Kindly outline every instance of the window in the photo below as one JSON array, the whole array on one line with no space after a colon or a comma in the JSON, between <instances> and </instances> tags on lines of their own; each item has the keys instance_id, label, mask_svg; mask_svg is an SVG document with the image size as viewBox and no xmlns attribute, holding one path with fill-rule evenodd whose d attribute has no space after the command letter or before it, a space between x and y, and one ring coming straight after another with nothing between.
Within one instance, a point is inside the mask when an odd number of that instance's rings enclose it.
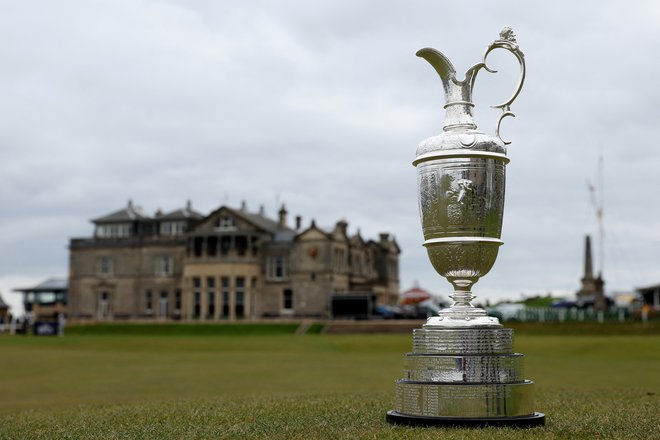
<instances>
[{"instance_id":1,"label":"window","mask_svg":"<svg viewBox=\"0 0 660 440\"><path fill-rule=\"evenodd\" d=\"M56 296L55 292L41 292L37 294L36 302L40 304L54 304L56 300Z\"/></svg>"},{"instance_id":2,"label":"window","mask_svg":"<svg viewBox=\"0 0 660 440\"><path fill-rule=\"evenodd\" d=\"M181 294L181 290L177 289L175 292L174 307L174 314L176 315L180 315L181 311L182 299Z\"/></svg>"},{"instance_id":3,"label":"window","mask_svg":"<svg viewBox=\"0 0 660 440\"><path fill-rule=\"evenodd\" d=\"M232 230L236 229L236 226L234 218L226 215L221 217L220 217L216 223L216 229L219 230Z\"/></svg>"},{"instance_id":4,"label":"window","mask_svg":"<svg viewBox=\"0 0 660 440\"><path fill-rule=\"evenodd\" d=\"M169 256L159 256L155 258L155 276L171 276L173 273L173 269L172 258Z\"/></svg>"},{"instance_id":5,"label":"window","mask_svg":"<svg viewBox=\"0 0 660 440\"><path fill-rule=\"evenodd\" d=\"M201 313L201 279L197 277L193 277L193 318L199 318Z\"/></svg>"},{"instance_id":6,"label":"window","mask_svg":"<svg viewBox=\"0 0 660 440\"><path fill-rule=\"evenodd\" d=\"M288 310L294 309L293 308L293 291L290 289L284 289L283 292L283 309Z\"/></svg>"},{"instance_id":7,"label":"window","mask_svg":"<svg viewBox=\"0 0 660 440\"><path fill-rule=\"evenodd\" d=\"M268 259L267 272L270 279L276 280L280 280L287 279L289 275L289 260L287 256L273 256Z\"/></svg>"},{"instance_id":8,"label":"window","mask_svg":"<svg viewBox=\"0 0 660 440\"><path fill-rule=\"evenodd\" d=\"M215 277L207 277L207 297L208 301L207 318L213 318L215 314Z\"/></svg>"},{"instance_id":9,"label":"window","mask_svg":"<svg viewBox=\"0 0 660 440\"><path fill-rule=\"evenodd\" d=\"M96 236L102 238L116 238L129 237L131 234L131 223L110 223L108 224L101 224L97 226L96 232Z\"/></svg>"},{"instance_id":10,"label":"window","mask_svg":"<svg viewBox=\"0 0 660 440\"><path fill-rule=\"evenodd\" d=\"M222 301L222 317L229 317L230 307L230 300L229 281L229 277L221 277Z\"/></svg>"},{"instance_id":11,"label":"window","mask_svg":"<svg viewBox=\"0 0 660 440\"><path fill-rule=\"evenodd\" d=\"M114 275L114 267L113 260L108 257L100 257L97 263L97 272L99 276L108 277Z\"/></svg>"},{"instance_id":12,"label":"window","mask_svg":"<svg viewBox=\"0 0 660 440\"><path fill-rule=\"evenodd\" d=\"M195 237L193 243L193 250L194 256L199 257L203 256L202 255L204 242L203 237Z\"/></svg>"},{"instance_id":13,"label":"window","mask_svg":"<svg viewBox=\"0 0 660 440\"><path fill-rule=\"evenodd\" d=\"M248 246L248 241L246 236L236 236L235 239L235 244L237 252L239 256L244 256L246 253Z\"/></svg>"},{"instance_id":14,"label":"window","mask_svg":"<svg viewBox=\"0 0 660 440\"><path fill-rule=\"evenodd\" d=\"M346 264L346 254L344 249L336 248L334 250L334 267L335 271L340 273L345 272Z\"/></svg>"},{"instance_id":15,"label":"window","mask_svg":"<svg viewBox=\"0 0 660 440\"><path fill-rule=\"evenodd\" d=\"M364 275L363 256L364 255L356 253L352 253L354 254L350 254L352 258L352 269L355 275Z\"/></svg>"},{"instance_id":16,"label":"window","mask_svg":"<svg viewBox=\"0 0 660 440\"><path fill-rule=\"evenodd\" d=\"M222 255L226 255L229 251L231 246L231 237L227 236L222 236L220 239L220 250Z\"/></svg>"},{"instance_id":17,"label":"window","mask_svg":"<svg viewBox=\"0 0 660 440\"><path fill-rule=\"evenodd\" d=\"M183 235L186 231L186 221L168 221L166 222L162 222L160 226L160 234L167 236L174 236Z\"/></svg>"},{"instance_id":18,"label":"window","mask_svg":"<svg viewBox=\"0 0 660 440\"><path fill-rule=\"evenodd\" d=\"M150 316L153 312L153 300L152 291L150 290L146 290L145 301L145 313Z\"/></svg>"},{"instance_id":19,"label":"window","mask_svg":"<svg viewBox=\"0 0 660 440\"><path fill-rule=\"evenodd\" d=\"M67 303L67 294L64 292L56 292L55 295L55 302L59 302L65 304Z\"/></svg>"},{"instance_id":20,"label":"window","mask_svg":"<svg viewBox=\"0 0 660 440\"><path fill-rule=\"evenodd\" d=\"M245 313L245 307L244 303L245 295L245 277L236 277L236 289L235 308L235 312L236 318L243 318Z\"/></svg>"},{"instance_id":21,"label":"window","mask_svg":"<svg viewBox=\"0 0 660 440\"><path fill-rule=\"evenodd\" d=\"M256 256L258 252L259 247L258 244L259 241L257 237L252 237L251 240L251 242L252 256Z\"/></svg>"},{"instance_id":22,"label":"window","mask_svg":"<svg viewBox=\"0 0 660 440\"><path fill-rule=\"evenodd\" d=\"M207 238L207 255L210 256L217 256L218 239L217 237L211 236Z\"/></svg>"}]
</instances>

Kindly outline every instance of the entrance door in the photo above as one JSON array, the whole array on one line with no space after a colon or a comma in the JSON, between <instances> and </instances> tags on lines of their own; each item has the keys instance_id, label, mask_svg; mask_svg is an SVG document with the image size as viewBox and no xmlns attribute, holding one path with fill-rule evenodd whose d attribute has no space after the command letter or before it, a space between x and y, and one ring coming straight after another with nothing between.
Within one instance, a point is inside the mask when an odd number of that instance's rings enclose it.
<instances>
[{"instance_id":1,"label":"entrance door","mask_svg":"<svg viewBox=\"0 0 660 440\"><path fill-rule=\"evenodd\" d=\"M97 311L97 318L100 320L105 320L110 318L110 296L108 292L104 291L99 293Z\"/></svg>"},{"instance_id":2,"label":"entrance door","mask_svg":"<svg viewBox=\"0 0 660 440\"><path fill-rule=\"evenodd\" d=\"M162 291L160 296L159 303L159 317L162 319L166 319L168 315L168 292L166 291Z\"/></svg>"}]
</instances>

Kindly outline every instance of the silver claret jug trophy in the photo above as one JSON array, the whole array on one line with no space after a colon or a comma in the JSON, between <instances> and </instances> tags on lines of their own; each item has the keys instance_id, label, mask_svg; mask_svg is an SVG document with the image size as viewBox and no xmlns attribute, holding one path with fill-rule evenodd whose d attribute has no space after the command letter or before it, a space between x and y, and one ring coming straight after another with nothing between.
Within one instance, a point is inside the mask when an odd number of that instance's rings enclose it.
<instances>
[{"instance_id":1,"label":"silver claret jug trophy","mask_svg":"<svg viewBox=\"0 0 660 440\"><path fill-rule=\"evenodd\" d=\"M426 249L434 269L452 284L454 292L451 296L454 304L427 320L423 327L413 331L413 351L404 356L404 378L396 382L396 408L386 414L390 423L427 426L535 426L544 424L546 415L534 411L533 382L523 378L522 355L513 352L513 331L502 327L498 319L487 315L485 310L472 305L472 286L491 269L499 252L505 189L506 144L499 135L500 123L505 116L514 116L509 109L522 87L525 76L524 57L510 28L504 28L498 39L489 45L481 62L468 69L463 80L457 79L454 66L442 53L430 48L421 49L416 54L428 61L440 76L445 92L445 121L442 133L422 141L413 164L417 169L419 207ZM494 107L502 110L494 137L478 130L473 119L472 92L477 74L481 69L494 73L485 63L490 52L499 48L506 49L516 57L520 64L520 77L515 91L509 99Z\"/></svg>"}]
</instances>

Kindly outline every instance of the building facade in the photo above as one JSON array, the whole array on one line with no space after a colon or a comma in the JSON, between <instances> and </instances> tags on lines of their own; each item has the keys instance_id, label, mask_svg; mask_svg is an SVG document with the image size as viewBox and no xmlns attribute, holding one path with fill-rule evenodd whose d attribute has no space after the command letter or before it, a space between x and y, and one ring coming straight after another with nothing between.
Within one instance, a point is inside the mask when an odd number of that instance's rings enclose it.
<instances>
[{"instance_id":1,"label":"building facade","mask_svg":"<svg viewBox=\"0 0 660 440\"><path fill-rule=\"evenodd\" d=\"M29 321L33 322L37 321L46 322L58 322L60 316L66 315L67 309L68 288L66 279L58 278L50 278L32 287L20 288L14 289L14 292L18 292L22 294L24 311Z\"/></svg>"},{"instance_id":2,"label":"building facade","mask_svg":"<svg viewBox=\"0 0 660 440\"><path fill-rule=\"evenodd\" d=\"M70 243L70 260L68 314L71 320L121 320L132 319L217 321L287 316L296 317L329 317L331 296L359 291L373 294L377 303L396 304L399 289L398 262L400 250L395 240L384 232L375 240L364 240L359 233L348 235L346 221L339 221L329 230L318 228L313 220L307 229L302 229L300 217L296 218L295 226L289 228L286 209L282 206L277 219L268 218L262 209L250 213L244 204L238 209L222 206L205 217L188 206L166 214L158 212L152 217L130 202L126 208L93 220L95 231L93 237L72 239Z\"/></svg>"}]
</instances>

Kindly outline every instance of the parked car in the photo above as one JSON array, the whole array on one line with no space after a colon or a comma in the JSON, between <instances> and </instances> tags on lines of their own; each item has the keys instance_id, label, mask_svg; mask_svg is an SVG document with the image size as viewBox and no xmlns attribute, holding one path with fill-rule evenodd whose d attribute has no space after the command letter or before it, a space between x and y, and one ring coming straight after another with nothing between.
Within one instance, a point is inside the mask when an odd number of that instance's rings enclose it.
<instances>
[{"instance_id":1,"label":"parked car","mask_svg":"<svg viewBox=\"0 0 660 440\"><path fill-rule=\"evenodd\" d=\"M383 319L394 319L398 318L400 314L400 310L398 307L381 304L376 307L374 311L374 315Z\"/></svg>"},{"instance_id":2,"label":"parked car","mask_svg":"<svg viewBox=\"0 0 660 440\"><path fill-rule=\"evenodd\" d=\"M432 300L426 300L413 305L406 305L401 307L404 312L405 318L410 319L425 319L431 316L435 316L440 312L441 308L435 304Z\"/></svg>"}]
</instances>

